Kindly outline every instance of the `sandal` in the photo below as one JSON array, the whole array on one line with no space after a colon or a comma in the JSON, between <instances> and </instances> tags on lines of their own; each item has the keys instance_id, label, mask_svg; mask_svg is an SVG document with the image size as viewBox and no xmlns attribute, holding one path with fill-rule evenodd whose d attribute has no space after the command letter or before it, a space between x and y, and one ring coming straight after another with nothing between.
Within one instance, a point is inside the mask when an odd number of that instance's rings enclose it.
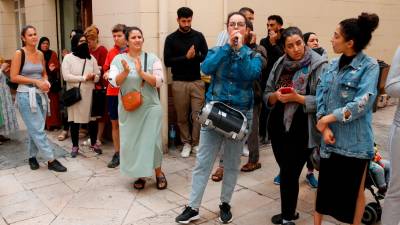
<instances>
[{"instance_id":1,"label":"sandal","mask_svg":"<svg viewBox=\"0 0 400 225\"><path fill-rule=\"evenodd\" d=\"M146 181L145 179L141 178L138 179L134 182L133 187L138 190L144 189Z\"/></svg>"},{"instance_id":2,"label":"sandal","mask_svg":"<svg viewBox=\"0 0 400 225\"><path fill-rule=\"evenodd\" d=\"M241 169L242 172L250 172L261 168L261 164L258 162L256 163L248 163L244 165Z\"/></svg>"},{"instance_id":3,"label":"sandal","mask_svg":"<svg viewBox=\"0 0 400 225\"><path fill-rule=\"evenodd\" d=\"M218 182L222 180L223 178L224 169L222 167L218 167L214 173L213 175L212 173L212 178L211 178L214 182Z\"/></svg>"},{"instance_id":4,"label":"sandal","mask_svg":"<svg viewBox=\"0 0 400 225\"><path fill-rule=\"evenodd\" d=\"M161 171L162 175L160 176L156 176L156 185L157 189L162 190L167 188L167 184L168 184L164 173L162 172Z\"/></svg>"},{"instance_id":5,"label":"sandal","mask_svg":"<svg viewBox=\"0 0 400 225\"><path fill-rule=\"evenodd\" d=\"M68 132L64 130L60 133L61 134L57 136L57 138L59 141L63 141L68 138Z\"/></svg>"}]
</instances>

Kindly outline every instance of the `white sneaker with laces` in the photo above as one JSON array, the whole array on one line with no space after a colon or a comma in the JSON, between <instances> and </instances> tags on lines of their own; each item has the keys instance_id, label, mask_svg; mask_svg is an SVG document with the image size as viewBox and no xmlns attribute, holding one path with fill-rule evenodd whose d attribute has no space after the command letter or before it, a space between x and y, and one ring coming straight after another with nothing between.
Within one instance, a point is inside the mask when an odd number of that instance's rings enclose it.
<instances>
[{"instance_id":1,"label":"white sneaker with laces","mask_svg":"<svg viewBox=\"0 0 400 225\"><path fill-rule=\"evenodd\" d=\"M247 144L243 146L243 150L242 155L246 157L250 156L249 155L249 151L248 146Z\"/></svg>"},{"instance_id":2,"label":"white sneaker with laces","mask_svg":"<svg viewBox=\"0 0 400 225\"><path fill-rule=\"evenodd\" d=\"M186 143L185 143L182 150L181 155L181 157L185 158L189 157L191 152L191 148L192 148L190 144Z\"/></svg>"},{"instance_id":3,"label":"white sneaker with laces","mask_svg":"<svg viewBox=\"0 0 400 225\"><path fill-rule=\"evenodd\" d=\"M199 149L199 146L197 145L193 147L192 146L192 151L195 153L197 153Z\"/></svg>"}]
</instances>

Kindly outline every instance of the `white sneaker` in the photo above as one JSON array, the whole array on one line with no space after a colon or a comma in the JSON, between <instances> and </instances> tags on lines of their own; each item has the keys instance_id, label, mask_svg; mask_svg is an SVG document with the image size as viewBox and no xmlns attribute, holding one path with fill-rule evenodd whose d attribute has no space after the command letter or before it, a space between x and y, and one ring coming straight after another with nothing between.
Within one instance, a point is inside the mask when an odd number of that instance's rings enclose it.
<instances>
[{"instance_id":1,"label":"white sneaker","mask_svg":"<svg viewBox=\"0 0 400 225\"><path fill-rule=\"evenodd\" d=\"M195 153L197 153L199 149L199 146L197 145L193 147L192 146L192 151Z\"/></svg>"},{"instance_id":2,"label":"white sneaker","mask_svg":"<svg viewBox=\"0 0 400 225\"><path fill-rule=\"evenodd\" d=\"M249 151L248 146L247 144L243 146L243 150L242 155L246 157L250 156L249 155Z\"/></svg>"},{"instance_id":3,"label":"white sneaker","mask_svg":"<svg viewBox=\"0 0 400 225\"><path fill-rule=\"evenodd\" d=\"M181 157L186 158L190 156L191 150L191 145L186 143L185 143L182 150L181 155Z\"/></svg>"}]
</instances>

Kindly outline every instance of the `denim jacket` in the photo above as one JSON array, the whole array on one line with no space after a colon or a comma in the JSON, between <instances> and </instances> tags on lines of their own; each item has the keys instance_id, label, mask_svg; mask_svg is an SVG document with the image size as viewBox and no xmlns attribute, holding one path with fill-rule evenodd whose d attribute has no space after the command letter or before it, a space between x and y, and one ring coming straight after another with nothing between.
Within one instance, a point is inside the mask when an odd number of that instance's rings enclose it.
<instances>
[{"instance_id":1,"label":"denim jacket","mask_svg":"<svg viewBox=\"0 0 400 225\"><path fill-rule=\"evenodd\" d=\"M259 53L254 54L250 48L246 46L242 46L239 51L235 51L230 48L229 44L228 44L210 49L201 67L202 73L211 75L211 83L206 94L206 102L215 101L220 101L242 111L247 111L252 109L253 103L253 81L259 79L261 73L262 65L261 57Z\"/></svg>"},{"instance_id":2,"label":"denim jacket","mask_svg":"<svg viewBox=\"0 0 400 225\"><path fill-rule=\"evenodd\" d=\"M345 66L339 71L339 58L333 59L326 71L321 77L321 80L317 88L317 119L325 115L332 114L336 117L337 121L328 125L333 132L336 142L332 145L325 144L322 140L321 147L321 157L328 158L331 152L349 157L364 159L370 159L374 156L373 145L374 140L372 128L372 107L377 94L377 83L379 75L379 67L376 60L360 52L355 57L350 64ZM345 118L345 111L349 111L351 115Z\"/></svg>"}]
</instances>

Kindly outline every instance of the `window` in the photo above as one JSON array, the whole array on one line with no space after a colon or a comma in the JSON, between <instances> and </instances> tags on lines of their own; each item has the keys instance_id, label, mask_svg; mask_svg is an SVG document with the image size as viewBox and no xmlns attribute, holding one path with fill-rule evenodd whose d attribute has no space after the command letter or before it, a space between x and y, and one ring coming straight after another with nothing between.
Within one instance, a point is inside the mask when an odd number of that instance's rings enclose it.
<instances>
[{"instance_id":1,"label":"window","mask_svg":"<svg viewBox=\"0 0 400 225\"><path fill-rule=\"evenodd\" d=\"M20 48L21 48L22 44L20 38L20 32L25 25L26 25L25 6L25 0L14 0L14 8L16 27L16 37L17 47Z\"/></svg>"}]
</instances>

